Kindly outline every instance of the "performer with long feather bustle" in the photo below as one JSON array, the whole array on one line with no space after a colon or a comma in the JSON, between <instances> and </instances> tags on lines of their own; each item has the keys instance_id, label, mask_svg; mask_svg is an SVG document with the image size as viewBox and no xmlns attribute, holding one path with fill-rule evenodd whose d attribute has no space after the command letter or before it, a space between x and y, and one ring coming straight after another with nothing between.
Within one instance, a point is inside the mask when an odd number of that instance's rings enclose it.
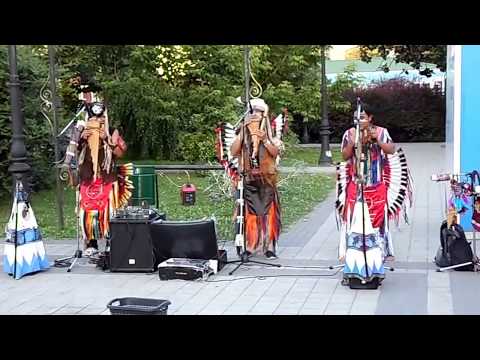
<instances>
[{"instance_id":1,"label":"performer with long feather bustle","mask_svg":"<svg viewBox=\"0 0 480 360\"><path fill-rule=\"evenodd\" d=\"M236 247L243 247L242 241L238 241L239 237L245 237L246 251L248 255L261 251L269 259L276 259L276 248L281 228L281 210L279 196L277 189L278 173L277 168L280 152L283 148L281 139L286 119L286 111L270 122L268 107L264 100L257 98L250 100L250 110L246 115L244 120L237 128L227 123L217 129L217 155L233 182L234 188L242 193L237 200L240 204L236 209L235 217L241 220L241 225L237 226ZM239 176L244 173L244 177Z\"/></svg>"},{"instance_id":2,"label":"performer with long feather bustle","mask_svg":"<svg viewBox=\"0 0 480 360\"><path fill-rule=\"evenodd\" d=\"M128 176L133 174L132 164L116 165L116 160L120 158L125 154L127 147L118 130L109 126L109 119L105 105L90 93L84 93L83 98L86 110L85 121L78 121L74 129L66 155L65 164L69 165L75 158L78 165L78 181L76 178L77 174L70 173L70 183L75 186L79 185L78 193L79 199L79 219L86 250L85 255L90 256L98 251L98 240L109 238L110 218L114 210L126 205L130 197L133 186Z\"/></svg>"},{"instance_id":3,"label":"performer with long feather bustle","mask_svg":"<svg viewBox=\"0 0 480 360\"><path fill-rule=\"evenodd\" d=\"M353 278L358 279L363 282L369 282L377 278L380 282L385 276L384 261L394 260L394 251L391 233L389 227L389 219L396 218L397 226L401 211L408 224L408 208L412 206L413 190L413 183L402 148L395 151L395 145L387 129L373 124L373 114L368 105L362 104L360 114L354 113L359 122L360 134L356 134L356 128L352 127L344 133L341 145L342 157L347 162L337 165L337 196L336 205L338 222L341 226L341 231L339 249L339 260L344 262L344 284L348 284L349 280Z\"/></svg>"}]
</instances>

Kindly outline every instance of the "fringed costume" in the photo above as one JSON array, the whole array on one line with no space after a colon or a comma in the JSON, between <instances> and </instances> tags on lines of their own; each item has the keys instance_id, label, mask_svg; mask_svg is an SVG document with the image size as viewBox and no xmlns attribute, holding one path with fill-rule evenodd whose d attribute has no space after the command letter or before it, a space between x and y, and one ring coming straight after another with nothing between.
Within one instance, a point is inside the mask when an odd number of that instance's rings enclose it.
<instances>
[{"instance_id":1,"label":"fringed costume","mask_svg":"<svg viewBox=\"0 0 480 360\"><path fill-rule=\"evenodd\" d=\"M285 122L286 115L280 115L270 122L268 118L268 106L260 99L253 99L251 102L253 110L258 110L263 114L257 118L246 116L245 123L240 124L236 128L229 124L223 124L217 131L217 154L227 173L232 179L236 193L237 206L235 212L235 218L241 218L241 225L237 220L237 227L236 246L244 248L243 237L245 237L246 249L249 253L261 252L268 257L274 257L281 229L281 208L277 185L279 152L282 148L281 138ZM263 140L258 138L257 130L263 131L264 136ZM241 227L245 228L242 233Z\"/></svg>"},{"instance_id":2,"label":"fringed costume","mask_svg":"<svg viewBox=\"0 0 480 360\"><path fill-rule=\"evenodd\" d=\"M117 130L113 130L109 126L108 116L103 104L99 102L91 102L91 97L86 100L86 116L85 121L77 121L67 153L65 163L69 165L72 159L76 159L78 166L79 189L77 193L79 205L79 219L86 250L98 249L98 240L108 238L110 234L110 218L115 210L128 204L134 184L128 179L133 173L133 164L116 165L115 160L123 155L126 150L126 145ZM76 185L76 181L72 179L71 184Z\"/></svg>"},{"instance_id":3,"label":"fringed costume","mask_svg":"<svg viewBox=\"0 0 480 360\"><path fill-rule=\"evenodd\" d=\"M105 170L100 171L100 177L94 180L92 172L92 160L86 155L85 160L81 163L79 168L80 182L79 201L80 208L79 218L83 237L88 247L98 248L97 239L108 238L110 234L110 217L115 210L126 205L131 195L131 190L133 186L129 178L133 173L133 169L132 164L127 164L115 166L112 162L111 169L109 173ZM85 143L79 146L85 146L83 149L88 151L88 145ZM100 160L102 157L102 151L100 151Z\"/></svg>"},{"instance_id":4,"label":"fringed costume","mask_svg":"<svg viewBox=\"0 0 480 360\"><path fill-rule=\"evenodd\" d=\"M402 211L406 223L408 223L408 209L412 206L413 192L413 183L403 151L399 149L393 154L389 155L384 153L378 144L374 143L363 145L363 152L366 157L366 166L362 169L366 180L363 188L364 192L365 206L361 204L361 189L355 182L355 155L346 162L337 166L336 208L337 212L337 222L340 226L339 258L345 261L344 272L344 278L356 278L367 282L376 277L382 279L385 275L384 262L386 258L394 256L393 242L389 226L389 219L396 219L397 226ZM377 138L384 143L393 142L386 128L376 126ZM352 129L345 131L342 141L342 150L352 140ZM363 229L365 229L365 237L366 255L363 250ZM364 263L366 257L367 269Z\"/></svg>"},{"instance_id":5,"label":"fringed costume","mask_svg":"<svg viewBox=\"0 0 480 360\"><path fill-rule=\"evenodd\" d=\"M4 248L3 271L19 279L25 275L48 269L49 265L41 235L35 216L21 182L17 180L12 211L6 227L6 242Z\"/></svg>"},{"instance_id":6,"label":"fringed costume","mask_svg":"<svg viewBox=\"0 0 480 360\"><path fill-rule=\"evenodd\" d=\"M264 254L270 251L275 253L276 246L279 238L281 227L281 211L278 193L276 186L268 183L261 179L254 179L256 180L247 181L245 185L245 231L247 250L252 253L260 250Z\"/></svg>"}]
</instances>

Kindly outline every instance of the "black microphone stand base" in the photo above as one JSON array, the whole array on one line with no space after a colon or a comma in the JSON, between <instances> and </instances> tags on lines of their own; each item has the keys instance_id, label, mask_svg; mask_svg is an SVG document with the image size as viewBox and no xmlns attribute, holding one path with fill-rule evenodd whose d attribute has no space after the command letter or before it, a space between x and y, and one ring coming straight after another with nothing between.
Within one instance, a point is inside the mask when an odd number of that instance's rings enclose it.
<instances>
[{"instance_id":1,"label":"black microphone stand base","mask_svg":"<svg viewBox=\"0 0 480 360\"><path fill-rule=\"evenodd\" d=\"M76 263L79 258L82 258L82 251L80 248L80 227L79 206L78 193L80 190L79 184L77 187L76 205L77 213L77 227L76 232L77 248L74 255L54 260L54 267L64 267L68 266L67 272L71 272L72 269ZM69 264L67 263L73 261Z\"/></svg>"},{"instance_id":2,"label":"black microphone stand base","mask_svg":"<svg viewBox=\"0 0 480 360\"><path fill-rule=\"evenodd\" d=\"M54 262L54 266L61 266L62 262L64 265L65 263L70 261L73 260L67 270L67 272L71 272L72 269L76 263L79 258L82 258L82 250L76 250L74 254L74 255L68 257L57 259Z\"/></svg>"},{"instance_id":3,"label":"black microphone stand base","mask_svg":"<svg viewBox=\"0 0 480 360\"><path fill-rule=\"evenodd\" d=\"M352 289L361 290L375 290L379 287L381 283L381 279L377 277L376 277L371 280L367 282L361 280L357 278L350 278L348 282L348 286Z\"/></svg>"},{"instance_id":4,"label":"black microphone stand base","mask_svg":"<svg viewBox=\"0 0 480 360\"><path fill-rule=\"evenodd\" d=\"M238 263L238 265L233 270L229 272L229 275L231 275L243 265L250 263L258 264L267 266L278 267L282 267L282 265L280 264L275 264L253 260L250 260L251 254L248 254L245 250L240 256L240 260L236 260L225 263L228 265L229 264Z\"/></svg>"}]
</instances>

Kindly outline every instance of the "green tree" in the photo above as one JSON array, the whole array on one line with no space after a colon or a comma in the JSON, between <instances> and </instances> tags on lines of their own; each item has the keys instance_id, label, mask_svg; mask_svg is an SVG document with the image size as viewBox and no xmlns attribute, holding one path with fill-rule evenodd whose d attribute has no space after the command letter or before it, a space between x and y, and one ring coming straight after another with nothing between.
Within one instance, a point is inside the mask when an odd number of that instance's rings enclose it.
<instances>
[{"instance_id":1,"label":"green tree","mask_svg":"<svg viewBox=\"0 0 480 360\"><path fill-rule=\"evenodd\" d=\"M336 79L332 82L328 88L329 100L329 106L331 111L347 111L351 110L352 105L349 100L345 97L345 92L358 88L362 84L365 79L362 75L356 74L356 69L354 63L345 68L344 72L338 75Z\"/></svg>"},{"instance_id":2,"label":"green tree","mask_svg":"<svg viewBox=\"0 0 480 360\"><path fill-rule=\"evenodd\" d=\"M424 66L424 63L430 63L435 64L440 71L445 72L446 68L447 46L443 45L362 45L360 48L360 53L362 61L370 62L374 54L379 54L385 61L389 56L393 56L393 60L397 63L407 63L415 69L419 70L419 73L428 77L432 75L433 70ZM386 64L383 69L385 72L389 72L389 66Z\"/></svg>"},{"instance_id":3,"label":"green tree","mask_svg":"<svg viewBox=\"0 0 480 360\"><path fill-rule=\"evenodd\" d=\"M29 46L17 46L18 59L17 63L20 82L23 95L22 107L24 112L27 157L32 170L30 181L34 191L51 185L53 173L51 170L54 159L51 137L51 129L40 111L41 101L39 97L40 90L47 79L48 69L47 65L33 48ZM0 46L0 173L4 175L0 177L0 197L4 196L11 191L12 180L8 174L9 158L11 143L10 96L7 84L9 77L7 46Z\"/></svg>"}]
</instances>

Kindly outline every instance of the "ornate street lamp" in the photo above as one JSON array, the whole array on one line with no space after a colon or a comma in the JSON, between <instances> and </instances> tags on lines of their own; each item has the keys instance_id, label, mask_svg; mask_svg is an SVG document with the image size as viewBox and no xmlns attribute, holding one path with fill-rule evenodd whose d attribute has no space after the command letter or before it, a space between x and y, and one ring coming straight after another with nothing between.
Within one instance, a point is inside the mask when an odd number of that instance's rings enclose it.
<instances>
[{"instance_id":1,"label":"ornate street lamp","mask_svg":"<svg viewBox=\"0 0 480 360\"><path fill-rule=\"evenodd\" d=\"M14 178L14 181L19 180L23 182L25 174L30 171L30 167L27 162L26 153L24 129L24 118L22 108L22 96L17 69L17 60L16 45L8 45L9 73L10 76L8 84L10 91L11 114L12 128L12 140L10 156L11 158L11 163L8 170Z\"/></svg>"},{"instance_id":2,"label":"ornate street lamp","mask_svg":"<svg viewBox=\"0 0 480 360\"><path fill-rule=\"evenodd\" d=\"M325 45L321 47L321 93L322 119L320 128L321 142L321 151L319 160L318 164L322 166L328 166L332 165L332 155L330 149L329 139L330 131L330 127L328 118L327 93L327 88L326 84L327 80L326 75L326 47Z\"/></svg>"}]
</instances>

